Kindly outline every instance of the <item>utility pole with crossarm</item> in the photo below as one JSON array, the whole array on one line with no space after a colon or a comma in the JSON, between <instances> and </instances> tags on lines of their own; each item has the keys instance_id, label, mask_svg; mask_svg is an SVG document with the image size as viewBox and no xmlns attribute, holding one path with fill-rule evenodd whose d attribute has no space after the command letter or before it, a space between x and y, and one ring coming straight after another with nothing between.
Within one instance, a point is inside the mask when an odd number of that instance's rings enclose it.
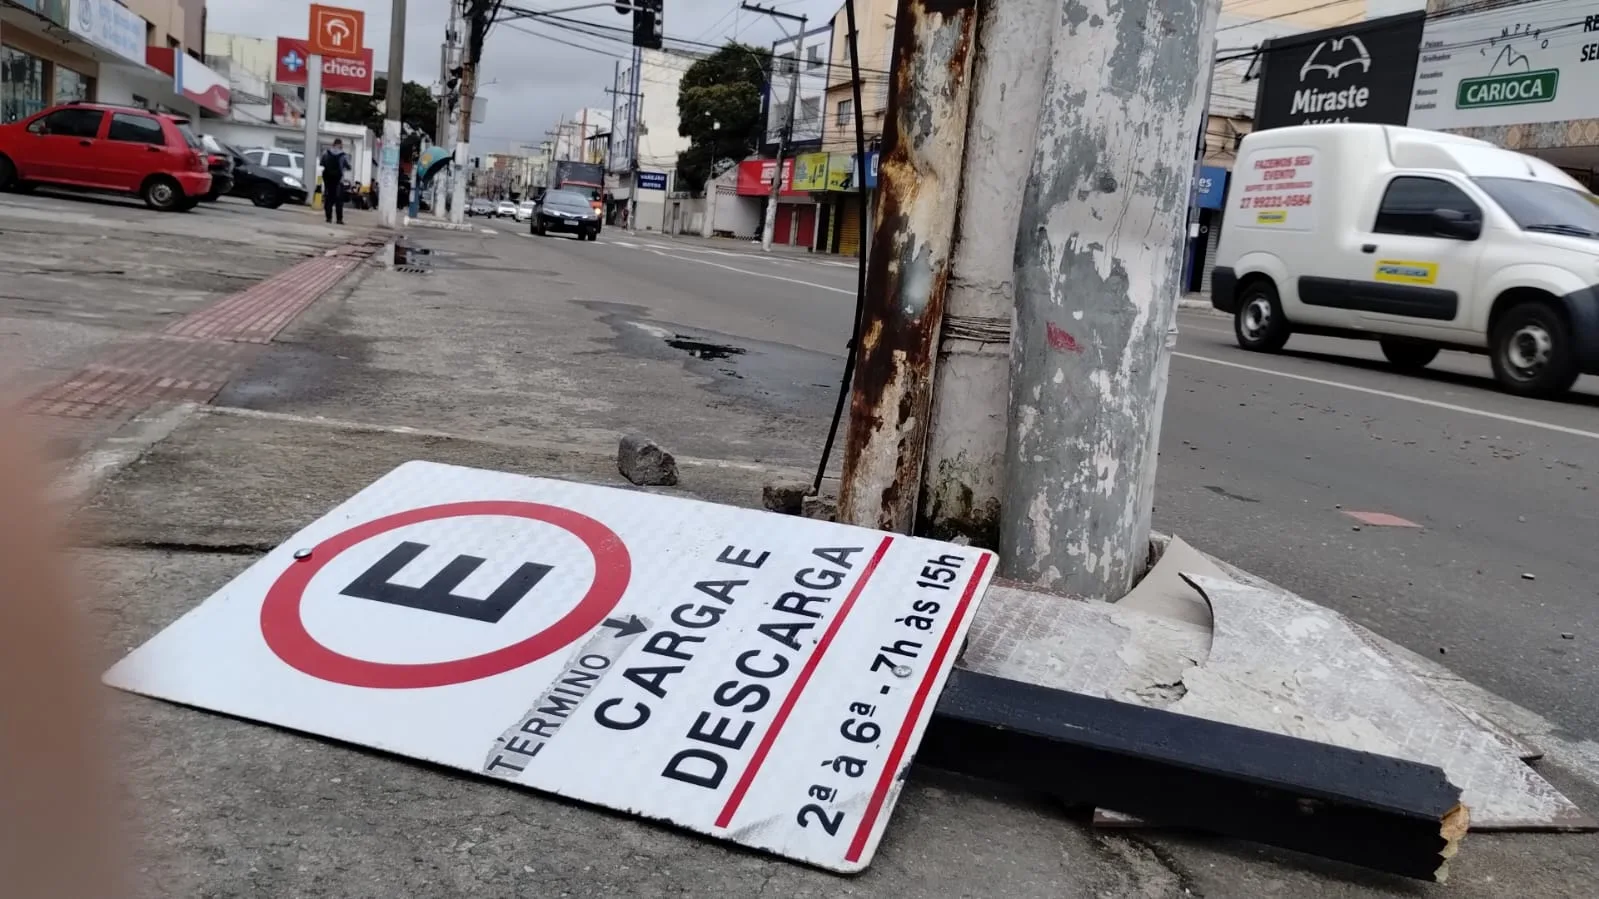
<instances>
[{"instance_id":1,"label":"utility pole with crossarm","mask_svg":"<svg viewBox=\"0 0 1599 899\"><path fill-rule=\"evenodd\" d=\"M779 19L797 21L799 25L790 77L785 122L779 134L770 196L763 223L762 236L762 250L769 252L773 243L776 213L782 186L784 157L787 145L791 141L804 47L807 18L803 15L792 14L744 1L740 7L746 10L757 12ZM776 74L778 57L773 57L771 73Z\"/></svg>"}]
</instances>

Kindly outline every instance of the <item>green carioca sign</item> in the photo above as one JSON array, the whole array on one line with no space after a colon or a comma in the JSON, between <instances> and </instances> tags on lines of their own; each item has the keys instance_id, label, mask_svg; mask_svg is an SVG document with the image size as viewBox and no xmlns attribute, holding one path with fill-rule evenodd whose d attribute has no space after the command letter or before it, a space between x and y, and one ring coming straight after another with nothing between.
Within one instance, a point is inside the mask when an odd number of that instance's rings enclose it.
<instances>
[{"instance_id":1,"label":"green carioca sign","mask_svg":"<svg viewBox=\"0 0 1599 899\"><path fill-rule=\"evenodd\" d=\"M1557 68L1518 73L1511 73L1463 79L1458 83L1456 107L1462 109L1508 106L1549 102L1555 98L1560 73Z\"/></svg>"}]
</instances>

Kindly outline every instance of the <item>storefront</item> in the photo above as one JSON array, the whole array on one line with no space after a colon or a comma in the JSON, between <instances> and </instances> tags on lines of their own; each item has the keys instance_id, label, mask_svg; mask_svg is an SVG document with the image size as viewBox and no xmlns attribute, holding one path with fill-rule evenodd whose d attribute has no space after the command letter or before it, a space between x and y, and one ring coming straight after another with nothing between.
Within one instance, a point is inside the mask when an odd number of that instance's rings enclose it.
<instances>
[{"instance_id":1,"label":"storefront","mask_svg":"<svg viewBox=\"0 0 1599 899\"><path fill-rule=\"evenodd\" d=\"M1424 48L1415 76L1408 124L1477 138L1549 160L1591 188L1599 186L1599 73L1599 30L1590 5L1564 0L1540 0L1469 13L1472 3L1430 1L1422 39Z\"/></svg>"},{"instance_id":2,"label":"storefront","mask_svg":"<svg viewBox=\"0 0 1599 899\"><path fill-rule=\"evenodd\" d=\"M1202 166L1194 190L1194 204L1198 213L1190 232L1185 263L1186 268L1185 287L1188 291L1208 292L1211 271L1214 267L1223 214L1228 171L1222 167Z\"/></svg>"},{"instance_id":3,"label":"storefront","mask_svg":"<svg viewBox=\"0 0 1599 899\"><path fill-rule=\"evenodd\" d=\"M773 241L778 244L809 246L815 235L817 206L807 191L796 191L793 186L794 159L785 159L782 168L782 186L776 211ZM757 198L770 196L772 180L777 168L775 160L747 160L739 164L736 190L740 197Z\"/></svg>"},{"instance_id":4,"label":"storefront","mask_svg":"<svg viewBox=\"0 0 1599 899\"><path fill-rule=\"evenodd\" d=\"M809 234L799 234L795 244L809 246L813 251L827 252L830 246L828 240L830 231L831 207L826 202L826 193L829 164L828 154L817 152L801 153L795 157L791 186L792 190L808 194L813 202Z\"/></svg>"},{"instance_id":5,"label":"storefront","mask_svg":"<svg viewBox=\"0 0 1599 899\"><path fill-rule=\"evenodd\" d=\"M0 123L18 120L56 104L76 100L123 103L154 107L163 102L177 100L172 77L146 66L146 21L113 0L28 0L0 0Z\"/></svg>"},{"instance_id":6,"label":"storefront","mask_svg":"<svg viewBox=\"0 0 1599 899\"><path fill-rule=\"evenodd\" d=\"M0 124L20 120L60 102L75 99L91 99L98 70L98 61L75 50L73 41L58 37L68 25L67 0L0 0Z\"/></svg>"},{"instance_id":7,"label":"storefront","mask_svg":"<svg viewBox=\"0 0 1599 899\"><path fill-rule=\"evenodd\" d=\"M831 210L830 229L827 246L831 252L852 257L858 254L862 229L858 192L854 187L854 160L852 154L835 153L830 155L828 163L827 191L828 203Z\"/></svg>"}]
</instances>

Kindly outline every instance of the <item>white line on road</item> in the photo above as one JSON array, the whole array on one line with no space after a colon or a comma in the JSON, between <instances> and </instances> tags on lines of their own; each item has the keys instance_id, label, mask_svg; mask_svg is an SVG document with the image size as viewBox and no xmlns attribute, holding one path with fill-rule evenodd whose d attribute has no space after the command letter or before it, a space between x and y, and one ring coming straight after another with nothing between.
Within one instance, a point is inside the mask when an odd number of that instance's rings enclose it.
<instances>
[{"instance_id":1,"label":"white line on road","mask_svg":"<svg viewBox=\"0 0 1599 899\"><path fill-rule=\"evenodd\" d=\"M1418 397L1406 394L1291 373L1182 352L1174 352L1172 356L1258 373L1357 392L1469 415L1591 439L1599 440L1599 432L1586 430L1478 409L1466 406Z\"/></svg>"},{"instance_id":2,"label":"white line on road","mask_svg":"<svg viewBox=\"0 0 1599 899\"><path fill-rule=\"evenodd\" d=\"M776 275L737 268L707 260L677 256L657 250L651 251L664 257L692 263L711 266L743 274L811 287L818 289L851 296L855 294L854 289L844 289Z\"/></svg>"}]
</instances>

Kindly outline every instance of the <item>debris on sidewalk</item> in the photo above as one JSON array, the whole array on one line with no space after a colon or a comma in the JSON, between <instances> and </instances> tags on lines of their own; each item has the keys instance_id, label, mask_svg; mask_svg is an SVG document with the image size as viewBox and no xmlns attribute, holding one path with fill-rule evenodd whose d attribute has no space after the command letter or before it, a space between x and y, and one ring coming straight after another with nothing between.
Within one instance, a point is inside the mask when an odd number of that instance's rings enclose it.
<instances>
[{"instance_id":1,"label":"debris on sidewalk","mask_svg":"<svg viewBox=\"0 0 1599 899\"><path fill-rule=\"evenodd\" d=\"M631 434L621 438L618 451L618 470L631 483L641 486L675 486L678 482L678 473L675 457L652 440L644 436Z\"/></svg>"},{"instance_id":2,"label":"debris on sidewalk","mask_svg":"<svg viewBox=\"0 0 1599 899\"><path fill-rule=\"evenodd\" d=\"M801 515L806 518L832 522L837 520L837 498L832 496L806 496L802 502Z\"/></svg>"},{"instance_id":3,"label":"debris on sidewalk","mask_svg":"<svg viewBox=\"0 0 1599 899\"><path fill-rule=\"evenodd\" d=\"M920 759L929 765L1048 794L1071 805L1114 804L1147 819L1300 851L1406 877L1444 882L1470 819L1457 787L1436 767L1189 716L958 670L950 678L925 737Z\"/></svg>"},{"instance_id":4,"label":"debris on sidewalk","mask_svg":"<svg viewBox=\"0 0 1599 899\"><path fill-rule=\"evenodd\" d=\"M803 482L795 481L775 481L764 484L762 492L763 507L769 511L792 515L801 514L805 499L811 495L811 486Z\"/></svg>"}]
</instances>

